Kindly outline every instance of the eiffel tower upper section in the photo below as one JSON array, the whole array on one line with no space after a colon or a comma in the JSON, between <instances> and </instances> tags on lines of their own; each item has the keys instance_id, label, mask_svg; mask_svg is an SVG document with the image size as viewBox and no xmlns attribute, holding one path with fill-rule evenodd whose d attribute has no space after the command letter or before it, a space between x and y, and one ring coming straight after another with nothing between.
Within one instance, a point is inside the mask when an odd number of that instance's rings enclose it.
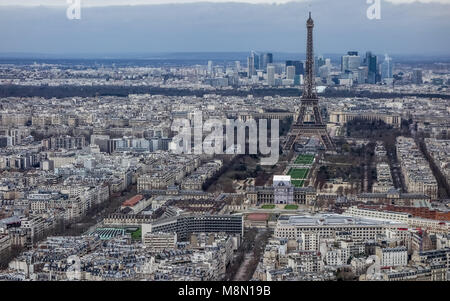
<instances>
[{"instance_id":1,"label":"eiffel tower upper section","mask_svg":"<svg viewBox=\"0 0 450 301\"><path fill-rule=\"evenodd\" d=\"M314 22L311 16L311 11L309 14L309 18L307 21L307 43L305 69L305 73L304 86L303 93L301 99L309 101L318 101L318 98L315 85L314 66L313 43L313 34Z\"/></svg>"}]
</instances>

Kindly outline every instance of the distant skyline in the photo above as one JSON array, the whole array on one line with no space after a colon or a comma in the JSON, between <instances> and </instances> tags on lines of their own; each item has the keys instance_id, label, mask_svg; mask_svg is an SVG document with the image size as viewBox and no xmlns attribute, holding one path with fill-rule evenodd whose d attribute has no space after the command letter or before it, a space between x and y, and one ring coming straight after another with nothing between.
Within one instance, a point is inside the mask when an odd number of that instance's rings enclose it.
<instances>
[{"instance_id":1,"label":"distant skyline","mask_svg":"<svg viewBox=\"0 0 450 301\"><path fill-rule=\"evenodd\" d=\"M315 22L315 54L344 53L350 50L356 50L360 52L371 51L378 54L388 54L450 55L450 41L447 37L450 30L450 0L422 1L398 0L382 1L380 20L369 20L365 14L369 4L364 0L323 0L277 1L255 0L235 1L267 4L233 3L215 3L200 1L176 0L136 0L126 1L82 0L81 20L67 20L65 0L20 1L20 5L43 5L64 4L56 7L15 7L17 1L0 0L0 48L0 53L83 54L103 55L101 54L200 52L248 52L252 50L293 53L304 53L306 33L305 24L308 11L312 11ZM118 7L110 4L125 3L196 2L187 4L162 4ZM107 5L100 7L85 7L85 5ZM279 5L266 5L271 2Z\"/></svg>"}]
</instances>

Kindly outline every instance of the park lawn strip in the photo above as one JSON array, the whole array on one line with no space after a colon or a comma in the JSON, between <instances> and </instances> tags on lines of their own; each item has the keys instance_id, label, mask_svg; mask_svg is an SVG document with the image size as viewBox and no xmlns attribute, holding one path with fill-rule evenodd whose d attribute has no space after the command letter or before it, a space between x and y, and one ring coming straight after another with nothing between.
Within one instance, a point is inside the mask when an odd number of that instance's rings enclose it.
<instances>
[{"instance_id":1,"label":"park lawn strip","mask_svg":"<svg viewBox=\"0 0 450 301\"><path fill-rule=\"evenodd\" d=\"M300 168L302 169L296 168L291 168L288 173L288 175L290 175L292 179L304 179L306 178L309 171L309 169L305 168Z\"/></svg>"},{"instance_id":2,"label":"park lawn strip","mask_svg":"<svg viewBox=\"0 0 450 301\"><path fill-rule=\"evenodd\" d=\"M298 209L298 205L289 204L285 206L284 209L290 210L294 210Z\"/></svg>"},{"instance_id":3,"label":"park lawn strip","mask_svg":"<svg viewBox=\"0 0 450 301\"><path fill-rule=\"evenodd\" d=\"M312 164L314 160L314 155L300 155L296 158L295 163L296 164Z\"/></svg>"},{"instance_id":4,"label":"park lawn strip","mask_svg":"<svg viewBox=\"0 0 450 301\"><path fill-rule=\"evenodd\" d=\"M264 209L274 209L275 207L275 205L271 204L264 204L266 205L262 205L261 208Z\"/></svg>"}]
</instances>

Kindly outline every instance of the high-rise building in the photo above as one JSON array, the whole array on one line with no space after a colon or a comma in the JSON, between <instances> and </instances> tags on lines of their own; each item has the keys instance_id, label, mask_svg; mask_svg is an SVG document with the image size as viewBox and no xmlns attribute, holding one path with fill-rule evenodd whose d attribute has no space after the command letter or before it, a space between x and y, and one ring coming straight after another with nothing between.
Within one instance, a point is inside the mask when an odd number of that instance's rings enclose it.
<instances>
[{"instance_id":1,"label":"high-rise building","mask_svg":"<svg viewBox=\"0 0 450 301\"><path fill-rule=\"evenodd\" d=\"M259 69L262 70L266 70L268 64L272 64L273 62L273 54L271 53L262 53L260 56L259 65Z\"/></svg>"},{"instance_id":2,"label":"high-rise building","mask_svg":"<svg viewBox=\"0 0 450 301\"><path fill-rule=\"evenodd\" d=\"M207 70L209 75L210 73L210 76L213 72L213 63L210 59L208 62L208 68Z\"/></svg>"},{"instance_id":3,"label":"high-rise building","mask_svg":"<svg viewBox=\"0 0 450 301\"><path fill-rule=\"evenodd\" d=\"M319 68L319 72L318 75L323 79L328 79L329 76L331 71L332 66L331 64L331 60L332 59L329 58L325 59L325 64Z\"/></svg>"},{"instance_id":4,"label":"high-rise building","mask_svg":"<svg viewBox=\"0 0 450 301\"><path fill-rule=\"evenodd\" d=\"M273 54L271 53L266 53L265 55L266 59L266 63L269 64L269 63L273 63Z\"/></svg>"},{"instance_id":5,"label":"high-rise building","mask_svg":"<svg viewBox=\"0 0 450 301\"><path fill-rule=\"evenodd\" d=\"M358 56L358 52L353 51L349 51L347 55L341 57L341 72L350 71L354 72L357 71L360 66L360 56Z\"/></svg>"},{"instance_id":6,"label":"high-rise building","mask_svg":"<svg viewBox=\"0 0 450 301\"><path fill-rule=\"evenodd\" d=\"M421 84L423 83L422 74L422 69L414 69L412 75L412 82L415 84Z\"/></svg>"},{"instance_id":7,"label":"high-rise building","mask_svg":"<svg viewBox=\"0 0 450 301\"><path fill-rule=\"evenodd\" d=\"M267 64L266 62L265 64L265 56L264 58L265 53L261 53L260 55L259 53L259 66L257 66L257 69L262 70L266 70Z\"/></svg>"},{"instance_id":8,"label":"high-rise building","mask_svg":"<svg viewBox=\"0 0 450 301\"><path fill-rule=\"evenodd\" d=\"M318 74L319 70L319 68L323 66L324 64L325 66L325 58L324 60L323 56L319 56L314 58L315 62L314 60L314 68L315 66L314 73L317 74Z\"/></svg>"},{"instance_id":9,"label":"high-rise building","mask_svg":"<svg viewBox=\"0 0 450 301\"><path fill-rule=\"evenodd\" d=\"M240 62L241 61L235 61L235 68L236 72L240 72L241 67Z\"/></svg>"},{"instance_id":10,"label":"high-rise building","mask_svg":"<svg viewBox=\"0 0 450 301\"><path fill-rule=\"evenodd\" d=\"M362 66L358 68L357 75L357 80L358 84L363 84L367 81L368 75L368 67L366 66Z\"/></svg>"},{"instance_id":11,"label":"high-rise building","mask_svg":"<svg viewBox=\"0 0 450 301\"><path fill-rule=\"evenodd\" d=\"M393 78L393 70L392 59L393 58L389 57L386 53L384 61L381 66L381 77L382 79Z\"/></svg>"},{"instance_id":12,"label":"high-rise building","mask_svg":"<svg viewBox=\"0 0 450 301\"><path fill-rule=\"evenodd\" d=\"M303 75L304 73L303 63L301 61L297 61L290 60L286 61L286 67L290 66L294 66L295 68L295 75Z\"/></svg>"},{"instance_id":13,"label":"high-rise building","mask_svg":"<svg viewBox=\"0 0 450 301\"><path fill-rule=\"evenodd\" d=\"M253 56L254 68L256 74L256 70L260 69L260 58L259 54L254 51L252 51L251 54L252 58Z\"/></svg>"},{"instance_id":14,"label":"high-rise building","mask_svg":"<svg viewBox=\"0 0 450 301\"><path fill-rule=\"evenodd\" d=\"M248 75L249 78L251 78L256 72L254 65L254 58L255 57L251 56L247 58Z\"/></svg>"},{"instance_id":15,"label":"high-rise building","mask_svg":"<svg viewBox=\"0 0 450 301\"><path fill-rule=\"evenodd\" d=\"M286 69L286 78L289 79L294 80L295 72L295 66L287 66Z\"/></svg>"},{"instance_id":16,"label":"high-rise building","mask_svg":"<svg viewBox=\"0 0 450 301\"><path fill-rule=\"evenodd\" d=\"M271 86L275 86L275 66L271 65L270 64L267 68L267 77L268 85Z\"/></svg>"},{"instance_id":17,"label":"high-rise building","mask_svg":"<svg viewBox=\"0 0 450 301\"><path fill-rule=\"evenodd\" d=\"M251 51L251 53L250 57L247 58L248 72L248 77L251 78L252 76L257 74L256 70L259 69L260 69L260 57L255 51Z\"/></svg>"},{"instance_id":18,"label":"high-rise building","mask_svg":"<svg viewBox=\"0 0 450 301\"><path fill-rule=\"evenodd\" d=\"M370 51L366 53L366 56L364 60L364 65L368 67L368 83L373 84L375 84L377 81L378 77L377 56L373 55Z\"/></svg>"},{"instance_id":19,"label":"high-rise building","mask_svg":"<svg viewBox=\"0 0 450 301\"><path fill-rule=\"evenodd\" d=\"M330 72L330 66L328 65L324 65L319 68L319 74L318 72L319 77L323 78L327 78L329 76Z\"/></svg>"}]
</instances>

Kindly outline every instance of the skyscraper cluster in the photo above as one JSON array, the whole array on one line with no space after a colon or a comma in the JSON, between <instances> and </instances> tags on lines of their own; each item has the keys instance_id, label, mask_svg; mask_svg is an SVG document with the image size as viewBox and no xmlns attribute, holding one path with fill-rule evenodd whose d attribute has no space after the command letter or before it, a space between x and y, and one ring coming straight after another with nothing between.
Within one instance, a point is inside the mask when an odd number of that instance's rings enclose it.
<instances>
[{"instance_id":1,"label":"skyscraper cluster","mask_svg":"<svg viewBox=\"0 0 450 301\"><path fill-rule=\"evenodd\" d=\"M345 80L349 80L353 83L364 84L364 83L375 84L382 82L387 83L391 83L393 80L393 59L386 54L381 64L379 58L370 51L366 52L365 56L362 60L357 51L349 51L347 54L341 57L341 78Z\"/></svg>"},{"instance_id":2,"label":"skyscraper cluster","mask_svg":"<svg viewBox=\"0 0 450 301\"><path fill-rule=\"evenodd\" d=\"M258 69L259 70L266 71L268 65L273 63L273 54L271 53L260 53L260 54L254 51L252 51L250 56L247 59L248 73L248 77L250 78L254 75L256 75Z\"/></svg>"}]
</instances>

